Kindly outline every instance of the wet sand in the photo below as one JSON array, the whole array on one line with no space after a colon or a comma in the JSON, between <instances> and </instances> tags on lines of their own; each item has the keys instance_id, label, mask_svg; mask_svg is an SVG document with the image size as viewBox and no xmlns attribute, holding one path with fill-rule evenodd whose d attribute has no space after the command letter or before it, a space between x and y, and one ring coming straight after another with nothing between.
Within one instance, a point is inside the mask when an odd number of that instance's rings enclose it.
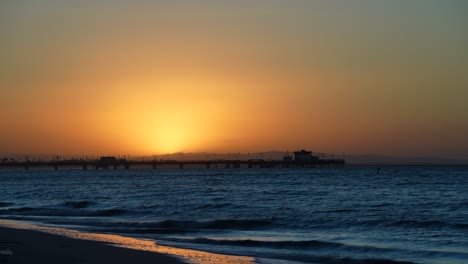
<instances>
[{"instance_id":1,"label":"wet sand","mask_svg":"<svg viewBox=\"0 0 468 264\"><path fill-rule=\"evenodd\" d=\"M110 263L116 264L121 263L145 263L178 264L183 262L175 257L155 252L137 250L113 246L103 242L75 239L57 235L32 230L28 230L0 227L0 263L16 264L39 263L61 264L66 263L95 264Z\"/></svg>"},{"instance_id":2,"label":"wet sand","mask_svg":"<svg viewBox=\"0 0 468 264\"><path fill-rule=\"evenodd\" d=\"M0 220L0 264L23 263L78 263L83 264L100 263L140 263L177 264L181 263L196 264L252 264L257 262L251 257L219 254L189 249L185 249L158 245L154 240L134 238L111 234L105 234L82 232L63 228L39 226L27 222L6 220Z\"/></svg>"}]
</instances>

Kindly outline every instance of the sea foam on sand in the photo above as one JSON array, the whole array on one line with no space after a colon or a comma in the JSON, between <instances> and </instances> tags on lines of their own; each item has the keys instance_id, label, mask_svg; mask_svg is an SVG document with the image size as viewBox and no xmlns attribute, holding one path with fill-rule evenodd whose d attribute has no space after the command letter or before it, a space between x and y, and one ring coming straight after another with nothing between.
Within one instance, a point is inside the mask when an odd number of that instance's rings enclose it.
<instances>
[{"instance_id":1,"label":"sea foam on sand","mask_svg":"<svg viewBox=\"0 0 468 264\"><path fill-rule=\"evenodd\" d=\"M210 264L215 263L222 263L245 264L255 263L254 258L250 257L236 256L217 254L194 250L177 248L157 245L156 241L145 239L140 239L116 235L91 233L82 232L61 228L36 226L32 224L22 222L5 220L0 220L0 226L7 229L0 230L0 250L10 251L12 253L1 256L6 259L8 264L8 258L16 259L14 247L18 248L25 247L33 249L36 248L36 252L49 260L53 260L55 255L66 254L66 249L73 253L68 247L77 247L71 250L82 251L93 251L93 256L100 253L107 254L107 252L97 248L98 246L110 248L108 245L112 245L115 252L117 248L137 250L141 252L140 257L152 251L153 255L147 257L156 259L158 263L163 263L174 264L183 262L197 264L206 263ZM61 240L66 239L76 239L82 241L64 247ZM31 237L41 235L48 239L42 239L43 243L36 244L35 240ZM88 259L83 262L82 258L80 263L97 263L95 259ZM34 256L28 256L32 262L38 262ZM115 258L115 256L101 256L102 254L98 258ZM89 247L91 243L96 243L93 247ZM120 263L112 260L111 263ZM16 237L8 237L5 235L14 236ZM14 263L21 263L19 260ZM24 256L19 256L24 260ZM14 233L15 230L19 230L18 232ZM9 248L8 249L8 245L13 245ZM41 234L36 231L43 232Z\"/></svg>"}]
</instances>

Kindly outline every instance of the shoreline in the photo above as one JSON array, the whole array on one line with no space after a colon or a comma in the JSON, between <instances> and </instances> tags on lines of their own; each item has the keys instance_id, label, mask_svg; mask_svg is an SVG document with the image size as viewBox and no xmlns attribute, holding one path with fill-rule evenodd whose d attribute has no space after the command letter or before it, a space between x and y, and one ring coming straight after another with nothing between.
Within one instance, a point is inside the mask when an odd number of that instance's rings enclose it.
<instances>
[{"instance_id":1,"label":"shoreline","mask_svg":"<svg viewBox=\"0 0 468 264\"><path fill-rule=\"evenodd\" d=\"M91 264L112 263L116 264L125 263L149 263L172 264L190 263L199 264L206 263L210 264L219 263L248 264L255 263L255 259L251 257L224 255L194 250L177 248L157 245L156 241L108 234L87 233L61 228L43 227L19 221L0 220L0 263L13 263L17 264L38 263L70 263Z\"/></svg>"}]
</instances>

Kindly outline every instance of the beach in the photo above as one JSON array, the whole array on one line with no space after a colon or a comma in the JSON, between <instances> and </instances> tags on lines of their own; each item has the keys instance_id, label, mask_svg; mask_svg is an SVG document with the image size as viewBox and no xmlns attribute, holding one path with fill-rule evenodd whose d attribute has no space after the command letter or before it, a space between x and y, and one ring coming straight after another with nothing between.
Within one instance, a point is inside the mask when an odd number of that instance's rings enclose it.
<instances>
[{"instance_id":1,"label":"beach","mask_svg":"<svg viewBox=\"0 0 468 264\"><path fill-rule=\"evenodd\" d=\"M75 239L63 236L32 230L19 229L0 227L0 263L13 263L17 264L30 263L50 263L48 264L78 263L85 264L112 263L116 264L121 263L150 263L173 264L184 263L175 257L155 252L137 250L113 246L103 242Z\"/></svg>"},{"instance_id":2,"label":"beach","mask_svg":"<svg viewBox=\"0 0 468 264\"><path fill-rule=\"evenodd\" d=\"M156 241L149 239L142 239L112 234L81 232L76 230L54 227L48 227L21 221L0 220L0 263L78 263L82 264L101 263L146 263L177 264L181 263L200 264L217 264L221 263L242 264L256 263L253 257L219 254L196 250L158 245Z\"/></svg>"},{"instance_id":3,"label":"beach","mask_svg":"<svg viewBox=\"0 0 468 264\"><path fill-rule=\"evenodd\" d=\"M344 169L197 169L61 170L0 171L0 226L38 231L63 236L47 239L36 239L42 242L27 242L32 231L25 231L26 242L21 242L29 247L4 244L12 240L21 240L23 236L0 234L0 250L11 250L14 255L7 257L10 263L27 263L17 258L47 255L53 258L67 257L70 261L56 260L62 263L92 263L91 256L80 253L80 249L62 249L58 240L64 237L87 240L79 243L98 245L106 244L138 250L138 257L168 255L188 263L260 263L264 264L295 263L465 263L468 256L466 209L468 178L468 167L382 167L380 172L371 167L351 167ZM89 246L89 255L104 252L95 246ZM28 263L53 263L43 260ZM134 263L145 263L135 258Z\"/></svg>"}]
</instances>

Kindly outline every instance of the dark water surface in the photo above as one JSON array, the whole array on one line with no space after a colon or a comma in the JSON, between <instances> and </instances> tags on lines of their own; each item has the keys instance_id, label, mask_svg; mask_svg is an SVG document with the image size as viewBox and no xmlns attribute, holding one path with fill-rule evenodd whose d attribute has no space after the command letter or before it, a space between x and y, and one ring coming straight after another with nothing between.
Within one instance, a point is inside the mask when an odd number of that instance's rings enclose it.
<instances>
[{"instance_id":1,"label":"dark water surface","mask_svg":"<svg viewBox=\"0 0 468 264\"><path fill-rule=\"evenodd\" d=\"M83 171L79 170L37 171L0 171L0 218L32 221L71 229L155 239L159 244L239 255L255 256L263 263L284 263L280 260L314 263L390 263L401 261L420 263L468 263L468 167L384 167L378 175L376 168L364 168L338 169L183 169Z\"/></svg>"}]
</instances>

